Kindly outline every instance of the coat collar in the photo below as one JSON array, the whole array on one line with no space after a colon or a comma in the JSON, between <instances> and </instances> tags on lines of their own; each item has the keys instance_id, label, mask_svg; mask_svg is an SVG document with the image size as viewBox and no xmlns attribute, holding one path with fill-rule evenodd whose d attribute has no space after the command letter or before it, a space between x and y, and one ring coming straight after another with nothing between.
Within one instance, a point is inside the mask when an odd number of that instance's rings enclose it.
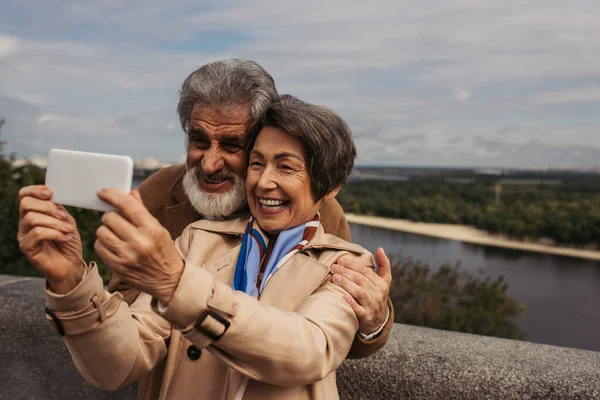
<instances>
[{"instance_id":1,"label":"coat collar","mask_svg":"<svg viewBox=\"0 0 600 400\"><path fill-rule=\"evenodd\" d=\"M228 220L201 220L197 221L192 224L192 229L197 229L220 234L231 235L242 237L245 231L249 218L249 213L243 216ZM333 235L325 233L321 223L316 232L305 248L306 250L313 249L329 249L345 251L354 253L363 254L364 250L361 246L348 242Z\"/></svg>"},{"instance_id":2,"label":"coat collar","mask_svg":"<svg viewBox=\"0 0 600 400\"><path fill-rule=\"evenodd\" d=\"M211 220L205 219L197 221L191 224L192 229L196 229L221 234L228 235L243 236L247 224L250 216L248 213L239 217L226 220Z\"/></svg>"}]
</instances>

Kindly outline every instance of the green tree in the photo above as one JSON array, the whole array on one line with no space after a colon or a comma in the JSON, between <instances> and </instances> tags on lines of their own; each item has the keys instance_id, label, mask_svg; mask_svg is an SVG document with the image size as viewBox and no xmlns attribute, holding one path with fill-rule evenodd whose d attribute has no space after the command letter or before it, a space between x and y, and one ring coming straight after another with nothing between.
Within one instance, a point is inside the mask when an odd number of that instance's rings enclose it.
<instances>
[{"instance_id":1,"label":"green tree","mask_svg":"<svg viewBox=\"0 0 600 400\"><path fill-rule=\"evenodd\" d=\"M17 168L13 167L11 162L4 154L4 148L5 142L0 141L0 274L7 274L29 276L39 276L34 268L30 266L28 262L21 252L18 245L17 236L19 221L19 204L18 191L22 186L43 184L45 179L44 170L32 165L25 165ZM110 278L110 270L102 263L93 250L93 246L95 239L95 232L100 223L101 213L99 212L68 207L68 211L74 216L82 238L83 250L83 259L90 261L97 261L99 266L101 275L106 283ZM5 124L5 120L0 118L0 129Z\"/></svg>"},{"instance_id":2,"label":"green tree","mask_svg":"<svg viewBox=\"0 0 600 400\"><path fill-rule=\"evenodd\" d=\"M515 317L525 311L525 306L506 294L508 285L502 277L494 280L484 276L481 270L476 274L471 273L462 268L459 263L443 265L434 273L428 264L415 262L410 259L405 259L395 264L392 270L393 278L390 293L395 312L395 322L461 332L507 338L520 339L524 338L524 334L515 323Z\"/></svg>"},{"instance_id":3,"label":"green tree","mask_svg":"<svg viewBox=\"0 0 600 400\"><path fill-rule=\"evenodd\" d=\"M600 248L600 230L596 229L600 221L596 210L600 209L600 175L567 175L559 184L549 185L531 184L503 185L501 204L495 204L494 189L497 181L489 177L481 177L472 172L473 183L455 183L441 179L437 175L415 176L405 181L387 181L369 180L353 181L347 184L337 197L345 211L369 215L407 219L414 221L471 225L490 232L504 234L510 237L533 240L547 238L558 244L581 246L594 245ZM516 174L515 178L533 178ZM451 170L450 175L459 173Z\"/></svg>"}]
</instances>

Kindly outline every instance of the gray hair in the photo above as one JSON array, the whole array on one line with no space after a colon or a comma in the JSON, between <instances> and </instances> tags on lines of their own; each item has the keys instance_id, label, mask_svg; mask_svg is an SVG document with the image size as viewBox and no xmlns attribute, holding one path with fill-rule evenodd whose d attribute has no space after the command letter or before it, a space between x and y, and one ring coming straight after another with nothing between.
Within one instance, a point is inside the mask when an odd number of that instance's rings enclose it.
<instances>
[{"instance_id":1,"label":"gray hair","mask_svg":"<svg viewBox=\"0 0 600 400\"><path fill-rule=\"evenodd\" d=\"M203 105L218 108L233 106L249 106L252 118L252 126L260 120L269 106L279 98L272 76L262 67L254 61L238 59L229 59L206 64L190 74L184 81L180 90L180 98L177 109L182 129L187 132L190 117L196 105Z\"/></svg>"},{"instance_id":2,"label":"gray hair","mask_svg":"<svg viewBox=\"0 0 600 400\"><path fill-rule=\"evenodd\" d=\"M350 128L340 116L328 107L306 103L290 95L282 95L279 101L274 103L268 108L260 126L279 128L300 139L304 146L307 167L311 182L312 197L317 201L336 188L343 186L352 170L357 153ZM260 132L256 131L249 137L247 156L248 157Z\"/></svg>"}]
</instances>

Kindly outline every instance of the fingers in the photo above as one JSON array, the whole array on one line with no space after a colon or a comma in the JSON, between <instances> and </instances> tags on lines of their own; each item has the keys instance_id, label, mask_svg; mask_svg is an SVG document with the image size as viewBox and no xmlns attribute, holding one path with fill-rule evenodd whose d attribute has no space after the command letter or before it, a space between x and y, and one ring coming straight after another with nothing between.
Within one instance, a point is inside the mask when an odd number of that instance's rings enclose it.
<instances>
[{"instance_id":1,"label":"fingers","mask_svg":"<svg viewBox=\"0 0 600 400\"><path fill-rule=\"evenodd\" d=\"M116 236L106 225L101 225L96 232L96 236L97 240L101 242L103 246L109 250L114 254L118 256L120 252L124 245L123 241Z\"/></svg>"},{"instance_id":2,"label":"fingers","mask_svg":"<svg viewBox=\"0 0 600 400\"><path fill-rule=\"evenodd\" d=\"M389 259L385 255L382 248L377 251L379 262L384 265L380 270L380 275L372 270L373 259L371 255L363 257L341 257L330 269L334 273L333 282L342 287L348 293L343 296L357 315L361 332L375 332L385 320L387 313L387 300L389 291L390 273Z\"/></svg>"},{"instance_id":3,"label":"fingers","mask_svg":"<svg viewBox=\"0 0 600 400\"><path fill-rule=\"evenodd\" d=\"M378 275L386 282L388 287L391 285L392 278L390 261L385 253L384 249L380 247L376 252L376 261L378 265Z\"/></svg>"},{"instance_id":4,"label":"fingers","mask_svg":"<svg viewBox=\"0 0 600 400\"><path fill-rule=\"evenodd\" d=\"M360 272L356 271L351 268L347 267L348 263L346 261L346 265L342 265L336 264L332 265L331 271L337 274L342 275L359 286L360 286L368 290L372 288L373 284L367 277ZM340 260L341 263L345 261ZM372 270L369 272L374 273Z\"/></svg>"},{"instance_id":5,"label":"fingers","mask_svg":"<svg viewBox=\"0 0 600 400\"><path fill-rule=\"evenodd\" d=\"M135 189L134 188L131 192L131 196L137 201L141 204L143 205L143 203L139 190Z\"/></svg>"},{"instance_id":6,"label":"fingers","mask_svg":"<svg viewBox=\"0 0 600 400\"><path fill-rule=\"evenodd\" d=\"M66 216L65 219L74 223L75 223L75 219L73 217L62 204L53 203L57 208L57 213L61 216Z\"/></svg>"},{"instance_id":7,"label":"fingers","mask_svg":"<svg viewBox=\"0 0 600 400\"><path fill-rule=\"evenodd\" d=\"M73 232L76 228L75 224L68 220L61 219L34 211L31 211L26 213L20 223L20 227L19 231L23 236L33 229L38 226L49 228L65 233Z\"/></svg>"},{"instance_id":8,"label":"fingers","mask_svg":"<svg viewBox=\"0 0 600 400\"><path fill-rule=\"evenodd\" d=\"M28 212L36 212L48 215L56 218L65 220L69 218L69 214L63 207L56 204L48 200L41 200L34 197L28 196L21 199L19 207L20 218L22 219Z\"/></svg>"},{"instance_id":9,"label":"fingers","mask_svg":"<svg viewBox=\"0 0 600 400\"><path fill-rule=\"evenodd\" d=\"M345 301L349 304L357 316L359 320L366 318L368 315L367 310L358 303L351 295L347 294L343 295Z\"/></svg>"},{"instance_id":10,"label":"fingers","mask_svg":"<svg viewBox=\"0 0 600 400\"><path fill-rule=\"evenodd\" d=\"M19 190L19 199L23 199L25 197L32 197L44 200L50 199L52 195L51 189L44 185L33 185L29 186L25 186Z\"/></svg>"},{"instance_id":11,"label":"fingers","mask_svg":"<svg viewBox=\"0 0 600 400\"><path fill-rule=\"evenodd\" d=\"M146 219L148 212L145 207L141 204L131 195L120 190L114 189L102 189L97 194L100 199L112 205L120 212L123 217L137 227L142 226Z\"/></svg>"},{"instance_id":12,"label":"fingers","mask_svg":"<svg viewBox=\"0 0 600 400\"><path fill-rule=\"evenodd\" d=\"M372 265L372 260L366 265L367 258L361 258L346 256L344 256L336 261L337 264L342 266L346 269L354 271L369 280L372 285L379 287L382 289L384 284L381 279L373 269ZM362 286L365 286L360 283L356 281L354 281Z\"/></svg>"},{"instance_id":13,"label":"fingers","mask_svg":"<svg viewBox=\"0 0 600 400\"><path fill-rule=\"evenodd\" d=\"M344 266L362 274L366 276L370 272L374 274L373 267L365 265L357 261L357 257L346 255L339 258L336 263Z\"/></svg>"},{"instance_id":14,"label":"fingers","mask_svg":"<svg viewBox=\"0 0 600 400\"><path fill-rule=\"evenodd\" d=\"M101 240L97 239L94 244L94 249L96 253L102 260L106 265L110 266L113 272L118 272L118 268L120 265L120 257L103 244Z\"/></svg>"},{"instance_id":15,"label":"fingers","mask_svg":"<svg viewBox=\"0 0 600 400\"><path fill-rule=\"evenodd\" d=\"M19 246L22 252L29 254L34 249L38 248L44 241L52 241L67 242L71 239L66 233L50 228L42 226L36 226L25 235L22 238L19 242Z\"/></svg>"},{"instance_id":16,"label":"fingers","mask_svg":"<svg viewBox=\"0 0 600 400\"><path fill-rule=\"evenodd\" d=\"M365 305L369 303L370 297L368 292L365 288L365 286L370 285L370 282L359 274L353 271L346 269L337 267L334 265L330 268L334 274L333 277L333 282L341 287L354 298L354 300L361 305ZM356 283L358 281L360 285Z\"/></svg>"},{"instance_id":17,"label":"fingers","mask_svg":"<svg viewBox=\"0 0 600 400\"><path fill-rule=\"evenodd\" d=\"M130 221L126 220L123 216L116 212L106 212L101 219L102 224L112 231L116 237L123 241L128 241L136 238L136 234L137 230L133 224Z\"/></svg>"}]
</instances>

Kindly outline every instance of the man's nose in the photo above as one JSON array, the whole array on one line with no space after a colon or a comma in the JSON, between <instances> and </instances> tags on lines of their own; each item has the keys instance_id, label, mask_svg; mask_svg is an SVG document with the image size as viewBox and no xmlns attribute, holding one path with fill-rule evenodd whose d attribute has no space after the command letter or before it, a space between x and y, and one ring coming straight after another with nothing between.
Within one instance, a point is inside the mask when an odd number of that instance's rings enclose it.
<instances>
[{"instance_id":1,"label":"man's nose","mask_svg":"<svg viewBox=\"0 0 600 400\"><path fill-rule=\"evenodd\" d=\"M211 174L220 170L224 167L224 161L220 151L217 149L209 148L202 157L201 164L202 171L206 174Z\"/></svg>"}]
</instances>

